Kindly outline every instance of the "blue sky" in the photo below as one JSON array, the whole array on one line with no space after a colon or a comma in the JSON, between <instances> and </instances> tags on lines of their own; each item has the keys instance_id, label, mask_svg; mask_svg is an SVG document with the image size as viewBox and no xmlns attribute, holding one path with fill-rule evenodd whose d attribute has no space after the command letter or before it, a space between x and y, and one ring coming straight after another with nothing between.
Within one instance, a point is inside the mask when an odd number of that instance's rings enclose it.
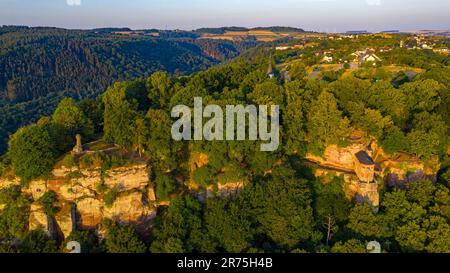
<instances>
[{"instance_id":1,"label":"blue sky","mask_svg":"<svg viewBox=\"0 0 450 273\"><path fill-rule=\"evenodd\" d=\"M450 0L265 0L0 0L0 25L11 25L52 26L70 28L123 27L139 28L184 29L190 30L201 27L236 26L267 26L278 25L300 27L307 30L326 31L367 30L372 31L398 29L403 30L434 29L450 29Z\"/></svg>"}]
</instances>

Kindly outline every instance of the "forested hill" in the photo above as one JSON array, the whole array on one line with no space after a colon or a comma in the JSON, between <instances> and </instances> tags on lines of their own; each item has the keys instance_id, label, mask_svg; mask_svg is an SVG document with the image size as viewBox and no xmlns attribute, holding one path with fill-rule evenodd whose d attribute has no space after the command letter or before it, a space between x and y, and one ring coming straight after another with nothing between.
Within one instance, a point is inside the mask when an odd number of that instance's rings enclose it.
<instances>
[{"instance_id":1,"label":"forested hill","mask_svg":"<svg viewBox=\"0 0 450 273\"><path fill-rule=\"evenodd\" d=\"M0 28L0 117L0 154L4 151L7 137L20 126L36 121L40 116L51 114L62 97L72 97L76 99L93 98L107 89L113 82L150 76L154 71L163 70L175 75L183 75L202 70L235 57L243 50L254 45L254 42L241 42L202 40L180 33L165 31L155 37L145 32L140 35L119 35L120 30L69 30L53 28L36 28L5 26Z\"/></svg>"}]
</instances>

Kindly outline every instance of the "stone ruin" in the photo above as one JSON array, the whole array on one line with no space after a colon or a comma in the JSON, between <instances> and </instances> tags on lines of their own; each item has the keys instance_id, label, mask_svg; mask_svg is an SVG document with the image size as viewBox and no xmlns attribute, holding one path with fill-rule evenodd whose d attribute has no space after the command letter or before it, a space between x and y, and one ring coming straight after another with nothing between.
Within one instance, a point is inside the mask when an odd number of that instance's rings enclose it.
<instances>
[{"instance_id":1,"label":"stone ruin","mask_svg":"<svg viewBox=\"0 0 450 273\"><path fill-rule=\"evenodd\" d=\"M354 170L356 174L361 182L371 183L374 181L375 169L375 164L373 160L368 153L364 151L361 151L355 154L354 155Z\"/></svg>"},{"instance_id":2,"label":"stone ruin","mask_svg":"<svg viewBox=\"0 0 450 273\"><path fill-rule=\"evenodd\" d=\"M355 199L359 202L369 202L372 206L377 207L379 206L379 198L378 185L375 180L375 163L369 154L365 151L360 151L353 155L354 163L354 170L357 176L359 181L358 186L358 193Z\"/></svg>"},{"instance_id":3,"label":"stone ruin","mask_svg":"<svg viewBox=\"0 0 450 273\"><path fill-rule=\"evenodd\" d=\"M76 144L74 148L73 149L72 153L75 154L79 154L83 153L83 148L81 139L81 135L79 134L77 134L76 137Z\"/></svg>"}]
</instances>

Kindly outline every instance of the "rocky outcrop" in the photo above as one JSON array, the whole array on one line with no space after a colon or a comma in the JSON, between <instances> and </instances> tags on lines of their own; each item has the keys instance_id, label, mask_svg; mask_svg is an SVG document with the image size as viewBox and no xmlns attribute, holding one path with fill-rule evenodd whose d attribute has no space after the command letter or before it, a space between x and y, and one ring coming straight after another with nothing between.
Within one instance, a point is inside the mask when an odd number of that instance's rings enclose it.
<instances>
[{"instance_id":1,"label":"rocky outcrop","mask_svg":"<svg viewBox=\"0 0 450 273\"><path fill-rule=\"evenodd\" d=\"M379 184L375 182L369 183L359 181L356 177L346 174L348 175L344 175L344 179L346 182L346 189L345 191L348 197L352 199L358 203L367 203L377 208L380 204Z\"/></svg>"},{"instance_id":2,"label":"rocky outcrop","mask_svg":"<svg viewBox=\"0 0 450 273\"><path fill-rule=\"evenodd\" d=\"M32 230L37 230L39 229L44 231L49 232L49 223L47 214L44 211L41 205L37 203L34 203L30 205L29 221L29 229Z\"/></svg>"},{"instance_id":3,"label":"rocky outcrop","mask_svg":"<svg viewBox=\"0 0 450 273\"><path fill-rule=\"evenodd\" d=\"M379 193L378 184L374 182L375 183L363 183L359 182L358 185L357 192L355 196L355 200L360 203L365 202L369 203L370 204L375 207L379 207L380 201L380 197Z\"/></svg>"},{"instance_id":4,"label":"rocky outcrop","mask_svg":"<svg viewBox=\"0 0 450 273\"><path fill-rule=\"evenodd\" d=\"M436 161L431 160L426 162L421 161L417 159L408 160L400 159L384 159L380 164L382 171L382 176L385 177L385 181L388 186L395 187L404 187L407 183L424 179L436 180L436 175L439 169L440 164Z\"/></svg>"},{"instance_id":5,"label":"rocky outcrop","mask_svg":"<svg viewBox=\"0 0 450 273\"><path fill-rule=\"evenodd\" d=\"M47 190L47 182L44 180L38 180L30 182L29 187L24 190L24 191L32 196L34 200L37 200L44 195Z\"/></svg>"},{"instance_id":6,"label":"rocky outcrop","mask_svg":"<svg viewBox=\"0 0 450 273\"><path fill-rule=\"evenodd\" d=\"M327 147L323 155L324 156L318 156L309 154L304 158L307 160L315 163L323 167L345 171L352 172L354 171L354 155L361 151L366 150L367 146L362 144L354 144L348 147L340 147L336 145L332 145Z\"/></svg>"},{"instance_id":7,"label":"rocky outcrop","mask_svg":"<svg viewBox=\"0 0 450 273\"><path fill-rule=\"evenodd\" d=\"M79 228L84 229L93 229L97 228L100 223L102 222L103 218L103 201L92 197L87 197L77 201L76 203L77 213L77 224Z\"/></svg>"},{"instance_id":8,"label":"rocky outcrop","mask_svg":"<svg viewBox=\"0 0 450 273\"><path fill-rule=\"evenodd\" d=\"M63 203L61 207L59 212L55 215L56 225L57 223L59 231L64 238L67 238L71 233L73 231L77 229L77 226L75 222L76 220L76 215L74 215L74 211L75 207L74 204L68 203Z\"/></svg>"},{"instance_id":9,"label":"rocky outcrop","mask_svg":"<svg viewBox=\"0 0 450 273\"><path fill-rule=\"evenodd\" d=\"M440 163L438 157L435 156L428 160L422 160L412 155L405 153L398 153L394 155L387 155L376 143L372 143L372 148L374 152L374 159L379 166L380 176L383 177L387 185L393 187L404 187L407 183L424 179L428 179L434 181L436 180L436 175L440 168Z\"/></svg>"},{"instance_id":10,"label":"rocky outcrop","mask_svg":"<svg viewBox=\"0 0 450 273\"><path fill-rule=\"evenodd\" d=\"M8 178L0 177L0 189L8 188L12 186L17 186L21 184L20 182L20 178L16 177L10 177Z\"/></svg>"},{"instance_id":11,"label":"rocky outcrop","mask_svg":"<svg viewBox=\"0 0 450 273\"><path fill-rule=\"evenodd\" d=\"M420 180L425 178L435 180L435 176L440 167L437 157L427 161L421 160L411 155L404 153L399 153L395 155L388 155L374 141L369 145L359 142L346 147L339 147L336 145L332 145L327 148L322 156L307 155L305 159L318 165L319 169L316 173L316 176L320 176L330 171L333 171L345 176L347 185L348 195L357 201L364 202L368 202L374 205L379 204L379 199L378 188L381 183L385 182L387 186L404 187L408 182Z\"/></svg>"},{"instance_id":12,"label":"rocky outcrop","mask_svg":"<svg viewBox=\"0 0 450 273\"><path fill-rule=\"evenodd\" d=\"M224 184L218 184L218 188L217 193L220 197L225 197L234 196L240 193L244 187L245 183L243 181L239 181L237 182L231 182Z\"/></svg>"},{"instance_id":13,"label":"rocky outcrop","mask_svg":"<svg viewBox=\"0 0 450 273\"><path fill-rule=\"evenodd\" d=\"M104 207L103 214L105 218L114 219L120 222L125 223L147 222L153 218L155 210L147 205L144 198L142 192L133 192L123 195L119 196L111 207Z\"/></svg>"},{"instance_id":14,"label":"rocky outcrop","mask_svg":"<svg viewBox=\"0 0 450 273\"><path fill-rule=\"evenodd\" d=\"M29 219L29 230L42 229L48 233L57 233L65 238L75 229L97 229L105 217L123 223L132 223L136 225L144 224L149 227L156 215L155 194L149 179L147 166L143 164L136 164L131 166L116 168L103 172L99 169L89 169L80 170L61 167L53 170L52 175L48 180L37 180L31 181L28 187L22 190L31 195L34 201L31 205ZM47 191L53 191L57 194L59 211L50 219L45 213L38 201ZM118 195L110 207L106 206L104 198L107 192L114 188L118 190ZM14 180L8 183L0 183L4 188L18 182Z\"/></svg>"}]
</instances>

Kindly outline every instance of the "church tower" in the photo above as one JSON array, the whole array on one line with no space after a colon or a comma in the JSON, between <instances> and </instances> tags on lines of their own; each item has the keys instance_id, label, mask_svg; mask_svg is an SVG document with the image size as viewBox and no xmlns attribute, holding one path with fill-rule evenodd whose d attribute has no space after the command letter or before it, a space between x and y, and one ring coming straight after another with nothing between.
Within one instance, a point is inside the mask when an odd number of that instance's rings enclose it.
<instances>
[{"instance_id":1,"label":"church tower","mask_svg":"<svg viewBox=\"0 0 450 273\"><path fill-rule=\"evenodd\" d=\"M272 55L271 57L270 55L268 68L267 75L270 79L274 78L275 75L273 71L272 59Z\"/></svg>"}]
</instances>

